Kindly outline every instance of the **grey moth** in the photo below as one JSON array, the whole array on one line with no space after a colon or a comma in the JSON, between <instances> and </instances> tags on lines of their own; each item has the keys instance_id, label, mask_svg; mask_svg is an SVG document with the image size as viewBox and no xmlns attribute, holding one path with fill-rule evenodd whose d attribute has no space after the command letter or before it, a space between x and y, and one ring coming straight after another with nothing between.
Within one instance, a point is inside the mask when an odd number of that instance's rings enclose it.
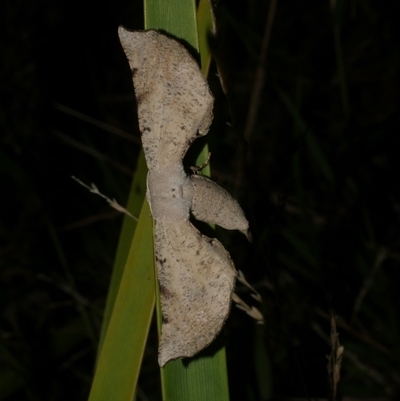
<instances>
[{"instance_id":1,"label":"grey moth","mask_svg":"<svg viewBox=\"0 0 400 401\"><path fill-rule=\"evenodd\" d=\"M191 214L198 220L216 224L227 229L236 229L247 233L248 222L238 203L229 194L210 179L194 174L188 176L184 171L182 160L190 145L197 137L206 135L212 120L213 96L195 61L180 43L155 31L129 32L121 26L118 31L121 44L130 64L138 110L139 125L147 165L149 170L147 180L147 196L154 222L155 255L159 284L163 322L159 348L159 365L163 366L173 359L193 356L211 343L221 329L228 316L237 273L229 254L217 239L206 237L193 226L189 219Z\"/></svg>"}]
</instances>

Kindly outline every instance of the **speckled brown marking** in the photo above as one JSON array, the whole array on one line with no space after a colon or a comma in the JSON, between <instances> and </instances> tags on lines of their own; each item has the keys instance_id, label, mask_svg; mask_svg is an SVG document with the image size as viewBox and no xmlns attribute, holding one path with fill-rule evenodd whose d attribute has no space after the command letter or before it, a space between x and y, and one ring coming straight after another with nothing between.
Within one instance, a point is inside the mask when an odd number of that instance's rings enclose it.
<instances>
[{"instance_id":1,"label":"speckled brown marking","mask_svg":"<svg viewBox=\"0 0 400 401\"><path fill-rule=\"evenodd\" d=\"M160 284L159 288L160 290L160 295L165 299L171 299L173 296L170 292L166 286Z\"/></svg>"}]
</instances>

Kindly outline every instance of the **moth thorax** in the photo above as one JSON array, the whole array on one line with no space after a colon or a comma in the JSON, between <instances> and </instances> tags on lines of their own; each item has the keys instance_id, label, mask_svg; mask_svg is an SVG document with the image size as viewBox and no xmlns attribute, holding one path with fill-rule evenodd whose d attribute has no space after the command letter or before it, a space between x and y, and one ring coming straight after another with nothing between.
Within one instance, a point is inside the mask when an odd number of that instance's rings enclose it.
<instances>
[{"instance_id":1,"label":"moth thorax","mask_svg":"<svg viewBox=\"0 0 400 401\"><path fill-rule=\"evenodd\" d=\"M188 178L181 167L180 171L176 171L172 172L167 169L160 171L150 171L147 178L148 194L148 199L150 204L153 217L155 219L179 221L188 220L192 194L187 191L184 187L186 188L188 179Z\"/></svg>"}]
</instances>

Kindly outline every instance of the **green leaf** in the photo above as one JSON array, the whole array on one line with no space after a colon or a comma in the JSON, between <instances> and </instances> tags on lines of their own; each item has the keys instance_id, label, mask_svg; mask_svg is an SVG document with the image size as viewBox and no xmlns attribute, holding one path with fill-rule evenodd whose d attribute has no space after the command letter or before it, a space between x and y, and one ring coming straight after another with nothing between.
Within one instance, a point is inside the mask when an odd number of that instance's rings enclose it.
<instances>
[{"instance_id":1,"label":"green leaf","mask_svg":"<svg viewBox=\"0 0 400 401\"><path fill-rule=\"evenodd\" d=\"M144 202L133 240L119 287L115 302L99 357L98 362L89 400L119 401L132 400L135 391L142 358L154 307L155 295L153 260L153 237L150 213L148 203Z\"/></svg>"},{"instance_id":2,"label":"green leaf","mask_svg":"<svg viewBox=\"0 0 400 401\"><path fill-rule=\"evenodd\" d=\"M119 241L113 269L103 320L98 350L101 349L108 326L123 274L137 224L137 221L126 215L124 219ZM145 199L146 187L147 168L144 156L143 150L141 150L138 161L135 176L132 182L128 202L126 207L134 217L138 217Z\"/></svg>"},{"instance_id":3,"label":"green leaf","mask_svg":"<svg viewBox=\"0 0 400 401\"><path fill-rule=\"evenodd\" d=\"M122 229L109 291L100 342L96 371L89 399L91 401L106 400L131 401L134 395L155 301L155 272L152 222L148 205L145 199L145 179L147 170L142 152L132 186L127 208L133 215L137 215L139 206L143 204L138 224L126 217ZM180 360L169 362L161 371L163 399L171 401L178 400L229 400L225 354L225 350L218 341L199 356L190 360ZM150 1L145 2L145 28L162 30L182 40L198 51L198 41L195 2L191 0L179 1ZM207 146L202 150L198 163L204 161L208 151ZM160 306L158 298L158 322L161 320ZM203 29L203 35L207 35L207 29ZM211 58L208 50L206 58Z\"/></svg>"},{"instance_id":4,"label":"green leaf","mask_svg":"<svg viewBox=\"0 0 400 401\"><path fill-rule=\"evenodd\" d=\"M163 0L144 0L145 16L145 29L151 29L162 30L172 35L177 38L185 41L196 50L198 51L199 47L198 42L196 14L195 2L191 0Z\"/></svg>"},{"instance_id":5,"label":"green leaf","mask_svg":"<svg viewBox=\"0 0 400 401\"><path fill-rule=\"evenodd\" d=\"M210 356L204 352L190 360L179 360L168 362L161 371L163 399L167 401L188 400L194 401L207 400L229 400L229 395L225 354L225 350L222 346ZM161 29L193 46L197 51L199 50L195 4L194 0L171 0L167 2L148 0L145 4L145 13L146 29ZM206 45L210 18L210 11L202 6L202 19L199 23L202 35L200 39L204 53L200 60L208 64L203 71L207 71L211 53ZM205 161L208 154L208 147L205 146L196 162L200 164ZM159 301L158 297L157 306L159 330L161 326L161 317Z\"/></svg>"}]
</instances>

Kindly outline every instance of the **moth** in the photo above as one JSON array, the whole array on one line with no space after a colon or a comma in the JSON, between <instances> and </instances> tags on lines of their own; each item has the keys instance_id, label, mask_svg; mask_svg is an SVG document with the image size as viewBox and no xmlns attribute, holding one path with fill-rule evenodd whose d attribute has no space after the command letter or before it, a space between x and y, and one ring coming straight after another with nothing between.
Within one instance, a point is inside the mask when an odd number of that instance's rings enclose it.
<instances>
[{"instance_id":1,"label":"moth","mask_svg":"<svg viewBox=\"0 0 400 401\"><path fill-rule=\"evenodd\" d=\"M239 204L223 189L211 180L199 175L187 175L183 167L182 161L191 143L197 138L207 134L212 120L213 96L195 61L180 43L156 31L129 31L119 26L118 34L131 69L138 111L139 126L148 170L147 183L147 197L154 223L155 258L157 269L163 322L159 348L159 365L164 366L169 360L193 356L210 344L219 332L228 316L237 273L229 254L217 239L205 236L192 225L190 217L228 229L235 229L248 233L248 222Z\"/></svg>"}]
</instances>

